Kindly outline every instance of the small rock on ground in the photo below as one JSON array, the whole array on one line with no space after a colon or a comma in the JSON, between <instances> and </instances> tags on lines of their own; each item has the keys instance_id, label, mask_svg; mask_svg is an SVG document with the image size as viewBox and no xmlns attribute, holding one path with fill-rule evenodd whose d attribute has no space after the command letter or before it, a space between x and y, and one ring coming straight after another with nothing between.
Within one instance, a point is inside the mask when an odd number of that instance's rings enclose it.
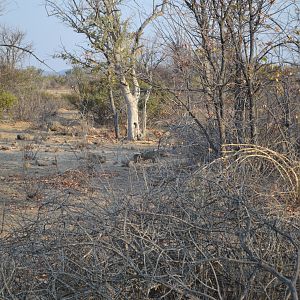
<instances>
[{"instance_id":1,"label":"small rock on ground","mask_svg":"<svg viewBox=\"0 0 300 300\"><path fill-rule=\"evenodd\" d=\"M11 150L12 149L8 146L2 145L4 146L0 146L0 150L7 151L7 150Z\"/></svg>"}]
</instances>

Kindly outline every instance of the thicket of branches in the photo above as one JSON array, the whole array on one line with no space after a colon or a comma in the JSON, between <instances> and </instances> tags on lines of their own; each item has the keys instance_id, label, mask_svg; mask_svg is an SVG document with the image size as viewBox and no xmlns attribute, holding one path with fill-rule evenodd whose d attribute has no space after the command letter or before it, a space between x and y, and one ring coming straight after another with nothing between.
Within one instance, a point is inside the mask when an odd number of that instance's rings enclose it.
<instances>
[{"instance_id":1,"label":"thicket of branches","mask_svg":"<svg viewBox=\"0 0 300 300\"><path fill-rule=\"evenodd\" d=\"M0 253L0 297L4 299L220 299L299 299L300 281L300 219L299 102L299 32L295 26L300 20L296 1L236 0L220 1L175 1L164 1L165 17L157 36L164 41L165 60L147 73L146 66L130 76L130 72L139 70L134 59L134 69L126 69L126 88L131 88L134 76L142 77L146 88L163 96L174 116L168 119L170 135L161 138L160 147L173 147L172 151L181 158L157 161L153 167L128 169L131 185L124 191L110 190L94 167L84 166L73 173L57 174L60 185L42 190L42 182L35 183L42 194L37 201L30 203L31 209L12 214L10 222L16 226L2 229ZM91 28L101 29L101 21L106 22L116 13L120 19L119 11L111 11L107 16L91 15ZM73 4L68 9L87 3L90 10L80 16L85 16L101 3L109 5L108 1L62 1ZM74 192L61 186L63 181L73 179L84 189ZM57 1L47 1L59 13ZM81 22L75 24L82 30ZM109 192L103 192L103 185Z\"/></svg>"},{"instance_id":2,"label":"thicket of branches","mask_svg":"<svg viewBox=\"0 0 300 300\"><path fill-rule=\"evenodd\" d=\"M298 6L294 1L262 1L194 1L172 1L171 9L172 13L166 17L165 25L161 31L161 35L167 46L171 81L165 81L164 87L172 91L174 103L184 108L193 120L206 146L217 156L221 155L223 143L249 143L274 147L279 144L278 150L286 149L293 145L297 148L299 101L297 90L299 86L299 33L295 28L299 25Z\"/></svg>"},{"instance_id":3,"label":"thicket of branches","mask_svg":"<svg viewBox=\"0 0 300 300\"><path fill-rule=\"evenodd\" d=\"M0 294L3 299L298 299L300 263L299 232L299 176L295 169L299 163L266 148L240 145L240 150L201 168L178 165L168 165L162 162L139 181L138 185L148 187L141 192L113 198L112 193L101 199L85 193L85 204L64 191L48 193L31 212L16 214L15 219L20 225L13 228L1 242L1 274ZM81 172L80 180L101 184L95 177L84 177Z\"/></svg>"}]
</instances>

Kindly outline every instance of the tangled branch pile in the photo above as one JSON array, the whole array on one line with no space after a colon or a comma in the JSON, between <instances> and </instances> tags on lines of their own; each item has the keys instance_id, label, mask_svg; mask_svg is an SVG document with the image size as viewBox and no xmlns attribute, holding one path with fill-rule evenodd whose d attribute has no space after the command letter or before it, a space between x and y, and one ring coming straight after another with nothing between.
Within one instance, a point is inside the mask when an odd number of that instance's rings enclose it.
<instances>
[{"instance_id":1,"label":"tangled branch pile","mask_svg":"<svg viewBox=\"0 0 300 300\"><path fill-rule=\"evenodd\" d=\"M297 292L300 287L299 271L300 272L299 161L292 161L281 155L268 149L246 145L239 145L240 150L231 153L232 144L225 147L227 155L205 167L192 171L182 166L171 170L163 165L147 176L148 191L118 199L99 202L93 200L83 205L75 204L66 196L49 201L41 206L35 217L26 220L3 239L1 248L0 297L4 299L294 299L298 299ZM151 180L163 175L164 180Z\"/></svg>"}]
</instances>

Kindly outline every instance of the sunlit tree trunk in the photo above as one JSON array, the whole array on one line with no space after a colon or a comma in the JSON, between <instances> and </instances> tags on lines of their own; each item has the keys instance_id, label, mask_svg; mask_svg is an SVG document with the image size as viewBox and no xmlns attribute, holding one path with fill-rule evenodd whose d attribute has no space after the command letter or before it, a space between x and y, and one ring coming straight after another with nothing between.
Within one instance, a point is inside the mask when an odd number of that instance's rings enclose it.
<instances>
[{"instance_id":1,"label":"sunlit tree trunk","mask_svg":"<svg viewBox=\"0 0 300 300\"><path fill-rule=\"evenodd\" d=\"M125 77L121 75L120 78L120 85L125 101L127 108L127 136L128 140L136 140L140 139L139 115L138 110L138 104L140 96L140 89L138 83L134 81L135 82L134 91L135 92L132 92L128 83Z\"/></svg>"}]
</instances>

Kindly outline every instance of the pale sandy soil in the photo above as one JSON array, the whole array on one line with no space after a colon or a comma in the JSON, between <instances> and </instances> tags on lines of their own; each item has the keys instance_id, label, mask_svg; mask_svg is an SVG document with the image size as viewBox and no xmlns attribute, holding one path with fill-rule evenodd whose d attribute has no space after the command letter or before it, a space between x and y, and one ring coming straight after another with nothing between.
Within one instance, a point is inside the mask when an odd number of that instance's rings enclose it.
<instances>
[{"instance_id":1,"label":"pale sandy soil","mask_svg":"<svg viewBox=\"0 0 300 300\"><path fill-rule=\"evenodd\" d=\"M10 222L8 217L17 211L27 211L34 210L45 201L49 201L50 197L63 197L67 194L74 198L76 202L107 197L111 195L123 196L136 190L134 184L140 184L144 180L142 168L146 168L153 163L148 163L141 166L124 167L124 161L132 158L133 154L148 149L157 148L157 141L133 143L119 142L114 141L112 132L106 129L87 128L81 124L77 111L61 110L56 120L65 125L60 130L49 132L35 128L28 122L20 122L14 123L4 122L0 123L0 229ZM103 156L107 159L103 164L90 160L91 153ZM16 135L26 133L29 140L18 140Z\"/></svg>"}]
</instances>

